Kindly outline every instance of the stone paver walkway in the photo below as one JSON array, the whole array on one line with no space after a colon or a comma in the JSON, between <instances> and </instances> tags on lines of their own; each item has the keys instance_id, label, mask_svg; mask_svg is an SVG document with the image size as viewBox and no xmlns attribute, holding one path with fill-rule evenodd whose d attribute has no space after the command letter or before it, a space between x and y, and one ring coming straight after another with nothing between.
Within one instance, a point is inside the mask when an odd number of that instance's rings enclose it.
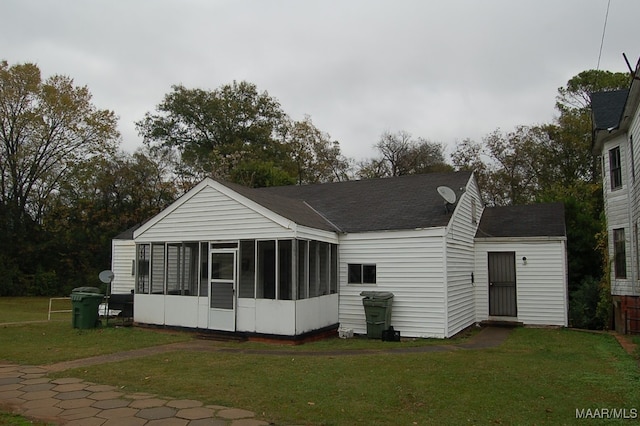
<instances>
[{"instance_id":1,"label":"stone paver walkway","mask_svg":"<svg viewBox=\"0 0 640 426\"><path fill-rule=\"evenodd\" d=\"M269 423L256 419L253 412L245 410L214 405L204 405L199 401L188 399L173 399L145 393L128 393L120 391L117 387L92 383L75 378L50 379L46 377L48 370L42 367L22 366L0 363L0 407L5 410L42 421L69 426L151 426L155 425L172 426L261 426Z\"/></svg>"}]
</instances>

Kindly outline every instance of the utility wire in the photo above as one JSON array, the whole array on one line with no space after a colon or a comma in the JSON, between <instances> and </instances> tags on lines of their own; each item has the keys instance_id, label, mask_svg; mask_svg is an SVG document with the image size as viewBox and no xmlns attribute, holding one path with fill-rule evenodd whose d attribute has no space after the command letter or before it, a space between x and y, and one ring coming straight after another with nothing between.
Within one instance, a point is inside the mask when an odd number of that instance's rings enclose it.
<instances>
[{"instance_id":1,"label":"utility wire","mask_svg":"<svg viewBox=\"0 0 640 426\"><path fill-rule=\"evenodd\" d=\"M606 32L606 28L607 24L609 11L611 0L608 0L608 1L605 18L604 23L601 40L601 44L600 46L597 64L597 68L595 69L599 70L600 68L600 64L603 47Z\"/></svg>"}]
</instances>

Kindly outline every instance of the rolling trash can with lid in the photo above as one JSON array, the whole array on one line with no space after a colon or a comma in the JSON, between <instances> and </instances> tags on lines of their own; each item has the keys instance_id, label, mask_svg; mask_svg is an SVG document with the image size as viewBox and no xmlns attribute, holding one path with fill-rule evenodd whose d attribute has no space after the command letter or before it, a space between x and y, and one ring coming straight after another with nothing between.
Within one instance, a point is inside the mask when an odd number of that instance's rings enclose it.
<instances>
[{"instance_id":1,"label":"rolling trash can with lid","mask_svg":"<svg viewBox=\"0 0 640 426\"><path fill-rule=\"evenodd\" d=\"M391 324L392 305L394 294L389 292L371 291L364 291L359 294L363 297L363 304L365 312L367 331L367 337L373 339L381 339L383 331L388 330Z\"/></svg>"},{"instance_id":2,"label":"rolling trash can with lid","mask_svg":"<svg viewBox=\"0 0 640 426\"><path fill-rule=\"evenodd\" d=\"M79 287L73 289L71 294L72 308L72 324L73 328L84 329L88 329L97 327L99 320L98 309L104 298L104 296L97 287Z\"/></svg>"}]
</instances>

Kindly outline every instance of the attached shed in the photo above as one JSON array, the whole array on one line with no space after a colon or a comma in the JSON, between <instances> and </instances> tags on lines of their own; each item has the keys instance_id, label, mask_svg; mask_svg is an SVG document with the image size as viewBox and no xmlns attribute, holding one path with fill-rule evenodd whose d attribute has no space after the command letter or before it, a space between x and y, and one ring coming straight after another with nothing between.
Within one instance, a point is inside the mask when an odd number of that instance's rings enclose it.
<instances>
[{"instance_id":1,"label":"attached shed","mask_svg":"<svg viewBox=\"0 0 640 426\"><path fill-rule=\"evenodd\" d=\"M475 285L477 322L491 320L521 322L526 325L545 325L568 326L568 303L566 237L563 203L550 203L519 206L486 208L475 236Z\"/></svg>"}]
</instances>

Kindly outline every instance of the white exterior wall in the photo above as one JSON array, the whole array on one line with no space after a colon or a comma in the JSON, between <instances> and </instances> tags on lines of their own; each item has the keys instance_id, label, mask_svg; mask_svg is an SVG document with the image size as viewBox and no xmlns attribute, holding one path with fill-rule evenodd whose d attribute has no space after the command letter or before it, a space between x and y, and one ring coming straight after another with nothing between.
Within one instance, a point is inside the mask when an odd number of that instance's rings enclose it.
<instances>
[{"instance_id":1,"label":"white exterior wall","mask_svg":"<svg viewBox=\"0 0 640 426\"><path fill-rule=\"evenodd\" d=\"M111 270L114 274L114 278L111 284L111 294L117 294L130 293L135 288L135 258L136 254L135 243L133 240L112 240L112 261Z\"/></svg>"},{"instance_id":2,"label":"white exterior wall","mask_svg":"<svg viewBox=\"0 0 640 426\"><path fill-rule=\"evenodd\" d=\"M448 230L446 241L447 301L447 328L446 337L450 337L474 323L476 318L475 307L475 294L471 276L474 270L475 253L474 248L474 236L484 208L476 181L473 177L468 183L465 191L458 202ZM475 204L475 221L472 217L472 204Z\"/></svg>"},{"instance_id":3,"label":"white exterior wall","mask_svg":"<svg viewBox=\"0 0 640 426\"><path fill-rule=\"evenodd\" d=\"M352 329L358 334L366 334L366 320L360 292L365 291L391 291L394 295L391 325L405 337L446 337L446 301L444 261L444 236L445 228L432 228L423 230L375 232L341 235L339 253L339 280L340 284L339 319L341 326ZM377 284L348 284L347 264L376 264Z\"/></svg>"},{"instance_id":4,"label":"white exterior wall","mask_svg":"<svg viewBox=\"0 0 640 426\"><path fill-rule=\"evenodd\" d=\"M637 117L632 124L631 131L628 136L624 134L610 140L603 144L603 185L605 214L607 219L608 243L609 257L611 261L611 291L613 295L640 295L640 287L638 283L638 257L636 227L640 229L640 180L640 170L638 162L640 143L640 128ZM625 229L626 279L615 278L615 269L613 265L614 256L613 229ZM622 165L622 187L614 190L611 189L609 156L609 151L619 145ZM629 136L633 134L634 128L637 135L634 139L634 163L636 178L632 175Z\"/></svg>"},{"instance_id":5,"label":"white exterior wall","mask_svg":"<svg viewBox=\"0 0 640 426\"><path fill-rule=\"evenodd\" d=\"M527 325L545 325L568 326L568 312L566 239L522 238L517 240L501 239L477 239L475 246L475 279L476 321L489 320L488 293L489 286L488 273L488 252L515 252L517 320ZM523 261L523 256L527 259L526 266Z\"/></svg>"}]
</instances>

